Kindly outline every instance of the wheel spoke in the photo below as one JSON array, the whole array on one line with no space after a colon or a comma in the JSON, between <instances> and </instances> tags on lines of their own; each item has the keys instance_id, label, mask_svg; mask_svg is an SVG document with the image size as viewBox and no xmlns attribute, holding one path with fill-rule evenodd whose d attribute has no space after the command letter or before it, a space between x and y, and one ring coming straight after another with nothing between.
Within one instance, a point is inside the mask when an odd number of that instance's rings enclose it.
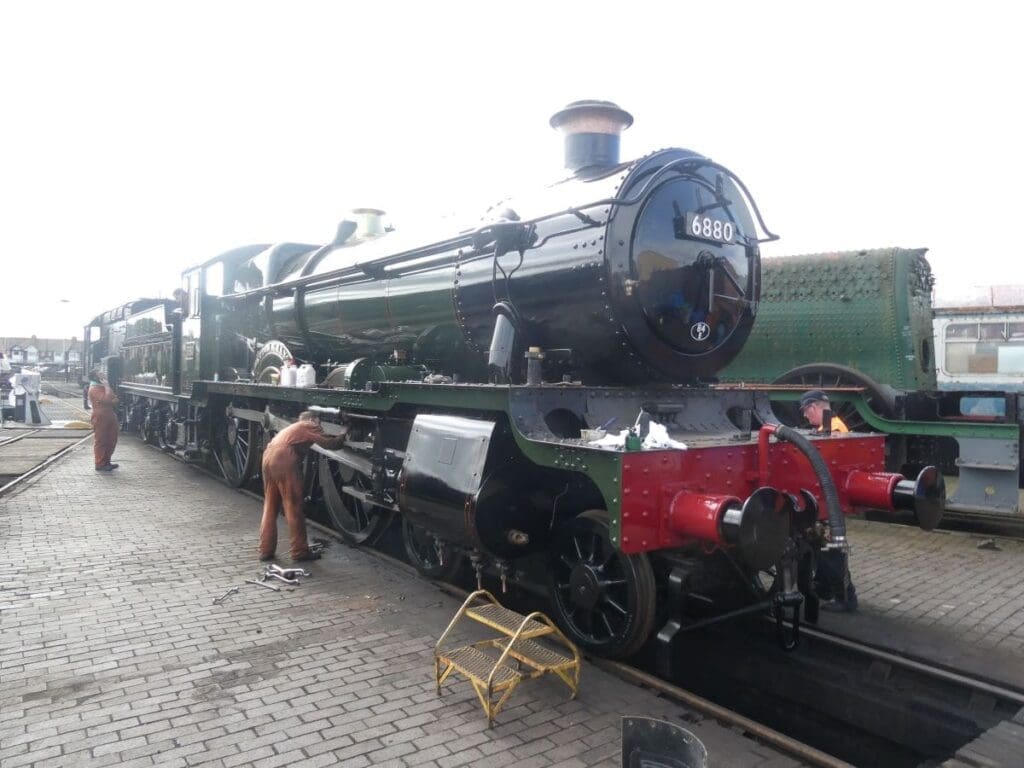
<instances>
[{"instance_id":1,"label":"wheel spoke","mask_svg":"<svg viewBox=\"0 0 1024 768\"><path fill-rule=\"evenodd\" d=\"M575 551L577 555L577 562L581 562L585 559L583 553L581 545L575 533L572 537L572 541Z\"/></svg>"},{"instance_id":2,"label":"wheel spoke","mask_svg":"<svg viewBox=\"0 0 1024 768\"><path fill-rule=\"evenodd\" d=\"M609 596L606 593L603 597L603 602L610 606L623 616L628 616L628 611L621 605L616 601Z\"/></svg>"}]
</instances>

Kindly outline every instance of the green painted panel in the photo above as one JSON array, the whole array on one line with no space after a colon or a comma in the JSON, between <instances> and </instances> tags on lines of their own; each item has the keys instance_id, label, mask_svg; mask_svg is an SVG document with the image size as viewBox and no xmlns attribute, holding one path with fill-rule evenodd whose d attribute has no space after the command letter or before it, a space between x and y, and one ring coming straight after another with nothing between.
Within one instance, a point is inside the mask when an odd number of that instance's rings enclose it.
<instances>
[{"instance_id":1,"label":"green painted panel","mask_svg":"<svg viewBox=\"0 0 1024 768\"><path fill-rule=\"evenodd\" d=\"M762 260L762 295L753 332L739 357L720 374L723 381L756 383L769 382L797 366L815 363L831 363L855 368L880 383L907 390L931 390L936 388L932 344L931 271L923 249L885 249L780 257Z\"/></svg>"}]
</instances>

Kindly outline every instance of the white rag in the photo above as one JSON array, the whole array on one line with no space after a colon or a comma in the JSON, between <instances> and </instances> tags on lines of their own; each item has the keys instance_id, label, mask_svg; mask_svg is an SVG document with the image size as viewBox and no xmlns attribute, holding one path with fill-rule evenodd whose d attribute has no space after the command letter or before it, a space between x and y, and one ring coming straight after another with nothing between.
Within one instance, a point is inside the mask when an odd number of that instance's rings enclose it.
<instances>
[{"instance_id":1,"label":"white rag","mask_svg":"<svg viewBox=\"0 0 1024 768\"><path fill-rule=\"evenodd\" d=\"M651 420L648 433L642 442L642 448L650 450L664 448L687 449L687 445L669 437L666 427ZM597 440L591 441L587 444L605 448L623 448L630 430L626 429L616 434L610 434Z\"/></svg>"}]
</instances>

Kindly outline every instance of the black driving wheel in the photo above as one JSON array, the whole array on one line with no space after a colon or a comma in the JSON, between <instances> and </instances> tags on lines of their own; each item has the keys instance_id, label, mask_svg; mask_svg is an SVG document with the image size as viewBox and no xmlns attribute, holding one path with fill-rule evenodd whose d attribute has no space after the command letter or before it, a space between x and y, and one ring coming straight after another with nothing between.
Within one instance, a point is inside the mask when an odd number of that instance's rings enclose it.
<instances>
[{"instance_id":1,"label":"black driving wheel","mask_svg":"<svg viewBox=\"0 0 1024 768\"><path fill-rule=\"evenodd\" d=\"M895 411L895 390L880 384L856 369L830 363L815 363L794 368L775 379L773 384L796 385L806 390L836 387L859 387L864 389L863 396L871 411L884 418L892 418ZM838 401L832 403L833 414L841 419L851 431L860 432L875 431L861 416L852 404ZM796 402L774 401L773 408L779 420L790 427L807 427Z\"/></svg>"},{"instance_id":2,"label":"black driving wheel","mask_svg":"<svg viewBox=\"0 0 1024 768\"><path fill-rule=\"evenodd\" d=\"M150 420L152 411L145 403L140 403L137 407L138 411L134 419L137 435L144 443L153 444Z\"/></svg>"},{"instance_id":3,"label":"black driving wheel","mask_svg":"<svg viewBox=\"0 0 1024 768\"><path fill-rule=\"evenodd\" d=\"M234 488L243 487L258 472L259 460L262 450L262 427L257 423L235 417L225 416L218 437L218 445L216 457L225 481Z\"/></svg>"},{"instance_id":4,"label":"black driving wheel","mask_svg":"<svg viewBox=\"0 0 1024 768\"><path fill-rule=\"evenodd\" d=\"M410 522L407 518L402 517L402 536L405 552L411 563L421 575L434 580L446 580L453 577L461 565L462 557L452 548L445 544L438 545L436 538L425 529Z\"/></svg>"},{"instance_id":5,"label":"black driving wheel","mask_svg":"<svg viewBox=\"0 0 1024 768\"><path fill-rule=\"evenodd\" d=\"M140 401L128 403L123 410L122 432L127 433L133 433L145 442L146 441L145 428L145 405Z\"/></svg>"},{"instance_id":6,"label":"black driving wheel","mask_svg":"<svg viewBox=\"0 0 1024 768\"><path fill-rule=\"evenodd\" d=\"M161 438L166 422L166 410L158 405L146 406L146 411L141 423L140 430L140 436L146 443L164 448L165 444Z\"/></svg>"},{"instance_id":7,"label":"black driving wheel","mask_svg":"<svg viewBox=\"0 0 1024 768\"><path fill-rule=\"evenodd\" d=\"M558 622L571 640L587 650L604 657L624 657L635 653L646 641L654 626L656 594L653 570L646 554L625 554L611 543L609 532L608 513L602 510L592 510L583 513L562 527L552 544L550 569L551 597Z\"/></svg>"},{"instance_id":8,"label":"black driving wheel","mask_svg":"<svg viewBox=\"0 0 1024 768\"><path fill-rule=\"evenodd\" d=\"M374 544L386 530L391 518L391 513L383 508L363 501L343 491L347 487L364 492L370 488L370 482L368 478L321 454L319 458L319 479L328 513L333 526L347 543L353 545Z\"/></svg>"},{"instance_id":9,"label":"black driving wheel","mask_svg":"<svg viewBox=\"0 0 1024 768\"><path fill-rule=\"evenodd\" d=\"M173 451L176 443L176 426L170 412L167 408L162 408L157 411L157 415L155 419L155 431L156 443L161 450L166 451Z\"/></svg>"}]
</instances>

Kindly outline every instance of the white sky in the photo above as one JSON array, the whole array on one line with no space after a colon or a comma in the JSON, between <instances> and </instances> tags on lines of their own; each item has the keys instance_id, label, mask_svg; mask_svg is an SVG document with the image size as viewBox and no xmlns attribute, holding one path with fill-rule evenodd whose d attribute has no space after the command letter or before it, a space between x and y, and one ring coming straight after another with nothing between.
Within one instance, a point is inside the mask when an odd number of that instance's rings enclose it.
<instances>
[{"instance_id":1,"label":"white sky","mask_svg":"<svg viewBox=\"0 0 1024 768\"><path fill-rule=\"evenodd\" d=\"M746 181L780 242L764 248L767 255L889 246L928 246L941 297L979 284L1024 282L1015 232L1024 170L1020 21L1012 4L859 3L625 2L213 2L50 2L5 2L0 14L0 335L71 336L93 315L135 296L171 294L183 268L241 244L283 241L325 242L351 206L380 206L401 229L450 210L480 211L506 194L558 176L562 141L547 125L548 116L572 99L613 99L636 117L623 139L623 159L665 146L689 147L729 166Z\"/></svg>"}]
</instances>

